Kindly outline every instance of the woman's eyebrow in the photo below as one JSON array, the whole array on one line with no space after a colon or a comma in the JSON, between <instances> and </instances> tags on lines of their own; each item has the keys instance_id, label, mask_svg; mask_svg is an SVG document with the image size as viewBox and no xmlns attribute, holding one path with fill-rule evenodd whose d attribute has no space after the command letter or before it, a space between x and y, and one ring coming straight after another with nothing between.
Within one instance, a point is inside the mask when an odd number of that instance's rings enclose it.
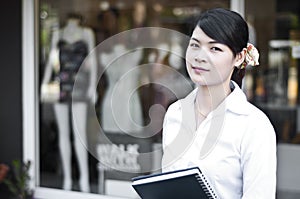
<instances>
[{"instance_id":1,"label":"woman's eyebrow","mask_svg":"<svg viewBox=\"0 0 300 199\"><path fill-rule=\"evenodd\" d=\"M221 43L214 40L212 41L207 42L210 44L218 44Z\"/></svg>"},{"instance_id":2,"label":"woman's eyebrow","mask_svg":"<svg viewBox=\"0 0 300 199\"><path fill-rule=\"evenodd\" d=\"M199 43L201 42L197 39L193 37L190 39L193 40Z\"/></svg>"},{"instance_id":3,"label":"woman's eyebrow","mask_svg":"<svg viewBox=\"0 0 300 199\"><path fill-rule=\"evenodd\" d=\"M209 44L216 44L220 43L220 42L213 40L212 40L207 43ZM197 43L201 43L200 40L199 40L194 37L192 37L191 40L193 40L197 42Z\"/></svg>"}]
</instances>

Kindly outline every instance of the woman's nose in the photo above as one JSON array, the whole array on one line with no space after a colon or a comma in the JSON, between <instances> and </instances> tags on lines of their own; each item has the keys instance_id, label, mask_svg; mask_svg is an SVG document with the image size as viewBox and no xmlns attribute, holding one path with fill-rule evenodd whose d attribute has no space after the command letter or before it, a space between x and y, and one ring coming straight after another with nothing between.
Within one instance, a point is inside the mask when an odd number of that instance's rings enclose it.
<instances>
[{"instance_id":1,"label":"woman's nose","mask_svg":"<svg viewBox=\"0 0 300 199\"><path fill-rule=\"evenodd\" d=\"M205 62L207 61L207 57L206 53L202 50L199 50L199 51L196 55L194 59L195 59L195 61L200 63Z\"/></svg>"}]
</instances>

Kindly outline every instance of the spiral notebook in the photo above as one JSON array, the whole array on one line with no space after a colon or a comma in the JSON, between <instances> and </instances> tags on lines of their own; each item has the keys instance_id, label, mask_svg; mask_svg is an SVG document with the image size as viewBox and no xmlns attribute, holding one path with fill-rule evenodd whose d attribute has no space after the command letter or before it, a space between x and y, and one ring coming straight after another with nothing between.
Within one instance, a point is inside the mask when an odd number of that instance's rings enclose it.
<instances>
[{"instance_id":1,"label":"spiral notebook","mask_svg":"<svg viewBox=\"0 0 300 199\"><path fill-rule=\"evenodd\" d=\"M132 178L132 186L142 199L181 199L185 198L192 199L217 199L218 197L213 189L201 171L198 167L193 167L187 169L179 170L168 172L143 176Z\"/></svg>"}]
</instances>

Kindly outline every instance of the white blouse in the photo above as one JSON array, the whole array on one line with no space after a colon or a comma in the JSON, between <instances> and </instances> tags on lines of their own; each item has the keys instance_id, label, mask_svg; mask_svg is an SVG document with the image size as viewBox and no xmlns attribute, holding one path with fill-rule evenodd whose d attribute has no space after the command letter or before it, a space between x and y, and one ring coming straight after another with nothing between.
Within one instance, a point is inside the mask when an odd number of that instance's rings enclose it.
<instances>
[{"instance_id":1,"label":"white blouse","mask_svg":"<svg viewBox=\"0 0 300 199\"><path fill-rule=\"evenodd\" d=\"M163 130L163 147L164 153L162 163L162 171L168 171L185 168L193 166L198 166L206 176L219 197L223 199L274 199L276 190L276 139L275 132L269 120L265 114L247 101L246 97L241 89L232 81L235 88L231 93L215 110L210 113L197 129L195 120L194 105L197 89L193 91L185 98L177 101L170 106L165 116Z\"/></svg>"}]
</instances>

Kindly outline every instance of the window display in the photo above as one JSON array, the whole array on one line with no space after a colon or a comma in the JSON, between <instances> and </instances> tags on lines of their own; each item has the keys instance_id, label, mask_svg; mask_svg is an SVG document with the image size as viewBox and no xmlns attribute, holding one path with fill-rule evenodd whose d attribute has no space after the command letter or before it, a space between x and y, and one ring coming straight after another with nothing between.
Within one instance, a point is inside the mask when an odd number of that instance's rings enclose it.
<instances>
[{"instance_id":1,"label":"window display","mask_svg":"<svg viewBox=\"0 0 300 199\"><path fill-rule=\"evenodd\" d=\"M31 34L38 42L38 48L31 51L38 63L29 56L23 56L30 61L24 65L34 65L34 71L38 71L37 78L33 80L38 93L38 113L32 112L33 120L39 123L28 130L37 133L37 165L36 186L53 190L69 190L79 194L94 193L100 195L109 195L132 198L137 197L131 186L131 178L143 174L159 172L161 165L161 133L164 114L169 105L177 99L183 97L192 90L194 85L188 81L184 57L186 48L184 39L190 35L196 15L207 9L215 7L232 8L232 4L239 2L246 7L240 9L249 24L251 42L255 44L260 52L260 66L256 71L247 66L243 89L251 102L263 110L269 117L275 128L278 144L290 144L297 147L300 142L299 129L299 37L299 3L288 0L246 1L227 0L151 1L146 0L124 1L96 0L41 0L32 2L31 10L36 11L33 18L38 21L37 35ZM186 36L173 37L168 30L173 30ZM30 31L25 27L23 31L31 33L34 28L29 27ZM32 13L30 9L24 7L24 13ZM136 45L140 41L148 45ZM142 30L146 28L147 32L130 30ZM145 27L157 27L149 30ZM284 167L290 163L281 163Z\"/></svg>"},{"instance_id":2,"label":"window display","mask_svg":"<svg viewBox=\"0 0 300 199\"><path fill-rule=\"evenodd\" d=\"M216 6L229 8L229 1L191 1L185 4L179 1L169 2L153 2L140 0L134 1L93 1L71 0L65 1L51 0L40 0L39 5L39 18L40 96L40 186L50 188L119 196L136 197L136 193L131 188L131 178L143 174L155 173L160 171L162 154L161 145L161 133L164 114L169 105L176 100L184 96L193 89L193 85L186 77L184 56L185 52L185 42L191 30L189 26L197 14L203 10ZM158 28L165 28L179 32L172 36L171 30L165 34L163 29ZM151 29L142 30L150 26L158 27ZM141 28L136 31L129 31L135 28ZM116 188L124 190L119 193Z\"/></svg>"},{"instance_id":3,"label":"window display","mask_svg":"<svg viewBox=\"0 0 300 199\"><path fill-rule=\"evenodd\" d=\"M81 66L88 53L95 45L94 36L92 30L80 25L80 17L75 15L69 15L65 27L53 32L52 33L50 54L56 54L48 58L42 85L47 84L50 80L53 71L56 69L53 81L59 82L59 98L53 104L54 111L57 124L59 145L62 166L63 178L62 188L66 190L71 190L72 186L72 174L71 151L70 128L73 133L75 153L77 158L80 173L79 186L81 191L88 192L90 191L89 183L88 160L87 152L84 146L86 142L87 102L91 100L92 94L96 87L94 81L96 79L91 77L96 75L96 64L95 60L90 59L88 63L84 72L78 73L79 69ZM71 99L72 101L73 99L72 110L79 113L81 119L75 124L73 120L71 129L69 124L70 118ZM75 82L75 76L78 74L85 74L77 77L77 84L81 84L80 89L72 89ZM41 96L42 101L45 97ZM81 137L77 137L79 133Z\"/></svg>"}]
</instances>

